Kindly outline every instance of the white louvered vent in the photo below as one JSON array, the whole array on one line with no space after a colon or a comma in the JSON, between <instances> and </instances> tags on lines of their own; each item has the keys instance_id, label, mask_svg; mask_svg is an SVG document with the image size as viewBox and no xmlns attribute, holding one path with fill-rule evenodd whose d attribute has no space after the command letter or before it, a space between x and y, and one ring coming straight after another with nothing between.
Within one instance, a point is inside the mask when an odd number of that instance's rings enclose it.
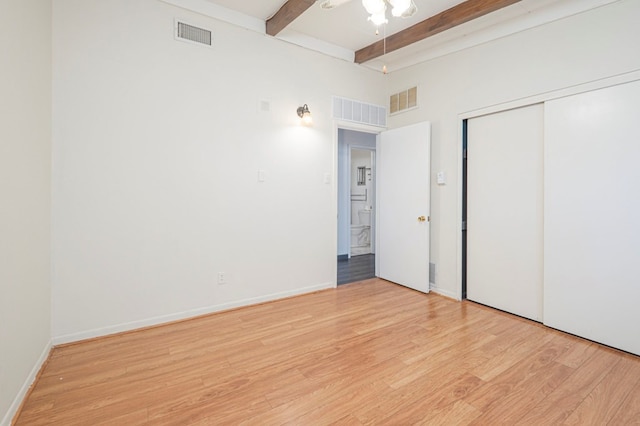
<instances>
[{"instance_id":1,"label":"white louvered vent","mask_svg":"<svg viewBox=\"0 0 640 426\"><path fill-rule=\"evenodd\" d=\"M212 47L212 32L209 30L197 27L178 20L176 20L175 38L179 40L197 44Z\"/></svg>"},{"instance_id":2,"label":"white louvered vent","mask_svg":"<svg viewBox=\"0 0 640 426\"><path fill-rule=\"evenodd\" d=\"M345 98L337 97L333 97L333 117L336 119L360 123L381 127L386 127L387 111L385 107L361 102Z\"/></svg>"}]
</instances>

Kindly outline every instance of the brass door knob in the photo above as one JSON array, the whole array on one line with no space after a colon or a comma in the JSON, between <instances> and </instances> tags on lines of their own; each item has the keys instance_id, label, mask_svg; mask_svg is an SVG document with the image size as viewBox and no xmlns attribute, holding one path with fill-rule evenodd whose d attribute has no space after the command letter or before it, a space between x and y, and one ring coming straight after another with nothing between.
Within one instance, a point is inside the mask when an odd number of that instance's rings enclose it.
<instances>
[{"instance_id":1,"label":"brass door knob","mask_svg":"<svg viewBox=\"0 0 640 426\"><path fill-rule=\"evenodd\" d=\"M420 216L419 218L418 216L418 221L420 222L424 222L426 221L426 217L424 216Z\"/></svg>"}]
</instances>

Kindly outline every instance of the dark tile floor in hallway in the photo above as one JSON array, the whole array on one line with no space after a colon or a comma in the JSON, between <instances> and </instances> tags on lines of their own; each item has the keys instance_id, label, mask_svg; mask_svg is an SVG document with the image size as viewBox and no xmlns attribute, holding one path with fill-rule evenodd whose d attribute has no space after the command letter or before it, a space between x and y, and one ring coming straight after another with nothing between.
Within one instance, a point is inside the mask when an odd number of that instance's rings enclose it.
<instances>
[{"instance_id":1,"label":"dark tile floor in hallway","mask_svg":"<svg viewBox=\"0 0 640 426\"><path fill-rule=\"evenodd\" d=\"M339 285L357 281L359 281L375 277L375 254L364 254L366 255L352 256L350 259L338 260L338 269L337 284Z\"/></svg>"}]
</instances>

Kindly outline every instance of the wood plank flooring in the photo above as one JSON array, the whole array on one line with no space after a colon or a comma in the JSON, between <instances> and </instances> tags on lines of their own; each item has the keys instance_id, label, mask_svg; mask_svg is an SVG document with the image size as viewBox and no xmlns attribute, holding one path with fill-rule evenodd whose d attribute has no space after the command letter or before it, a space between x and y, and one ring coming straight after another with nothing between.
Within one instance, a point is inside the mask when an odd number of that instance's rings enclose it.
<instances>
[{"instance_id":1,"label":"wood plank flooring","mask_svg":"<svg viewBox=\"0 0 640 426\"><path fill-rule=\"evenodd\" d=\"M366 255L353 256L349 259L338 259L337 285L340 285L368 279L375 277L375 254L364 254Z\"/></svg>"},{"instance_id":2,"label":"wood plank flooring","mask_svg":"<svg viewBox=\"0 0 640 426\"><path fill-rule=\"evenodd\" d=\"M375 278L304 296L221 313L159 327L56 348L17 418L16 425L209 425L232 424L263 425L324 425L328 424L439 425L617 425L640 424L640 358L584 340L502 312L468 302L461 303L433 294L425 295Z\"/></svg>"}]
</instances>

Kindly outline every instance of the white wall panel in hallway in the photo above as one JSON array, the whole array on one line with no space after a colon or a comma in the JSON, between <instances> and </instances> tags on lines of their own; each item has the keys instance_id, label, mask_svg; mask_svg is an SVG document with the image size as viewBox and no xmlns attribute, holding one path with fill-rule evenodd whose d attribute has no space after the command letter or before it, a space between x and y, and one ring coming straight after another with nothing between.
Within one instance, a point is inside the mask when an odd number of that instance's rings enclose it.
<instances>
[{"instance_id":1,"label":"white wall panel in hallway","mask_svg":"<svg viewBox=\"0 0 640 426\"><path fill-rule=\"evenodd\" d=\"M540 104L497 113L468 120L467 267L467 293L468 299L538 321L542 321L543 231L543 105Z\"/></svg>"},{"instance_id":2,"label":"white wall panel in hallway","mask_svg":"<svg viewBox=\"0 0 640 426\"><path fill-rule=\"evenodd\" d=\"M640 299L640 279L638 273L638 261L640 254L640 225L638 219L640 208L640 139L638 131L638 118L640 114L640 81L620 85L555 100L546 104L545 129L545 228L544 260L545 264L544 288L545 324L640 355L640 311L637 304Z\"/></svg>"}]
</instances>

